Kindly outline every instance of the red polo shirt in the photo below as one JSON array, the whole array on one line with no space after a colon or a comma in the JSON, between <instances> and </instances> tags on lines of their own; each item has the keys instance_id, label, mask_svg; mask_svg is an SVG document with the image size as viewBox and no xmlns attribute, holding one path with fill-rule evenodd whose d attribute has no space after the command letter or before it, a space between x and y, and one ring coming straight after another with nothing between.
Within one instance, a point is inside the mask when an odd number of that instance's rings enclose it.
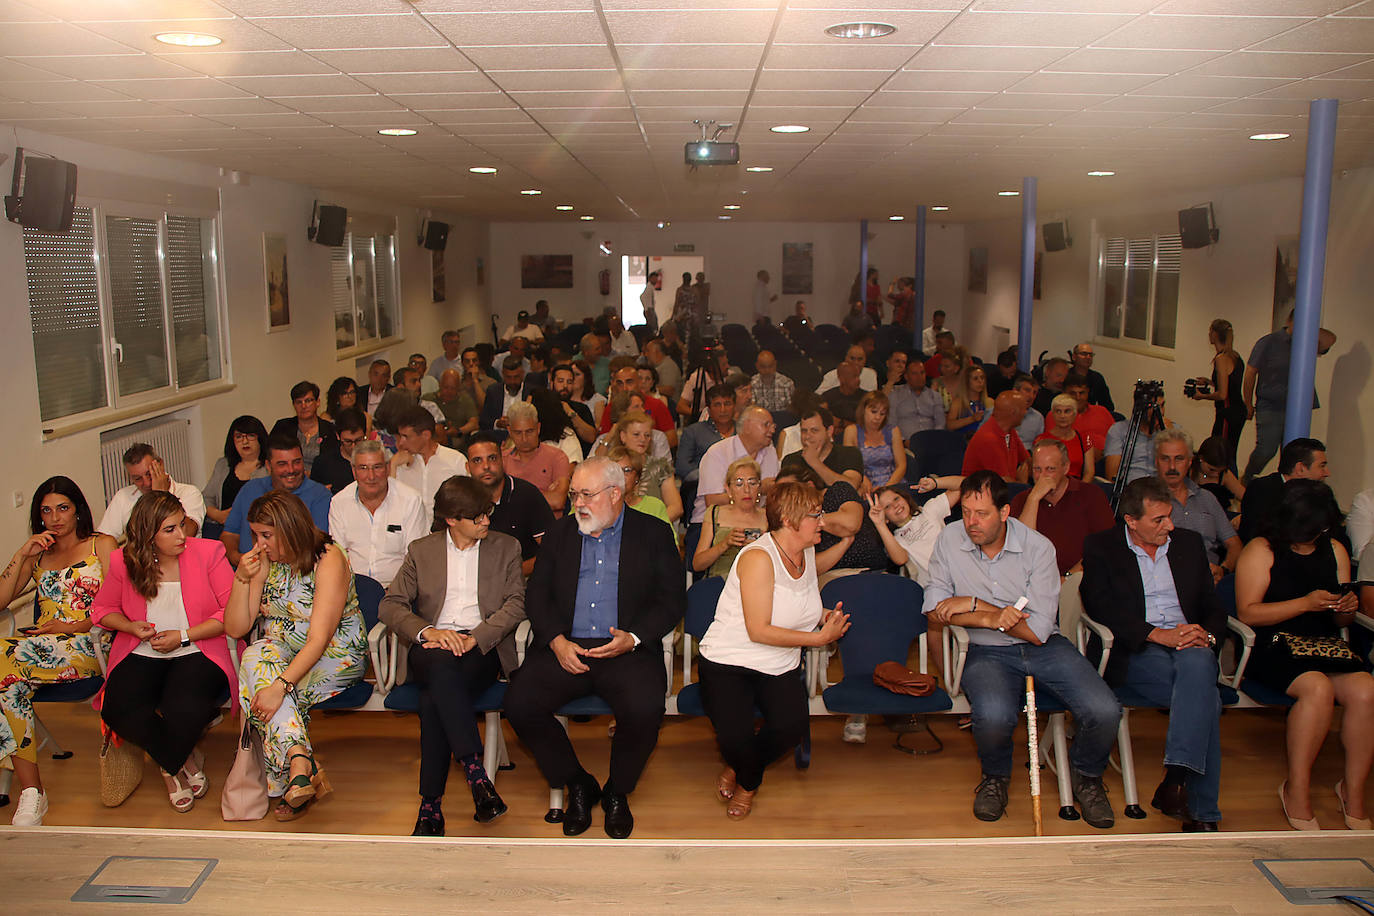
<instances>
[{"instance_id":1,"label":"red polo shirt","mask_svg":"<svg viewBox=\"0 0 1374 916\"><path fill-rule=\"evenodd\" d=\"M981 426L970 440L964 454L962 473L965 477L978 470L990 470L1007 479L1014 479L1019 465L1028 460L1028 454L1015 429L1004 432L995 422L989 421Z\"/></svg>"}]
</instances>

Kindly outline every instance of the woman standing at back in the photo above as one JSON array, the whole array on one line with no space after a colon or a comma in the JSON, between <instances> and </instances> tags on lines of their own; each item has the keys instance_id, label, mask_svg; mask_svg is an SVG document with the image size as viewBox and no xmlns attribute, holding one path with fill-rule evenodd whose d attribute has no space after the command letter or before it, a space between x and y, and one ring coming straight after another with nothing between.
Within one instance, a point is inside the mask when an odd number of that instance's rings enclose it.
<instances>
[{"instance_id":1,"label":"woman standing at back","mask_svg":"<svg viewBox=\"0 0 1374 916\"><path fill-rule=\"evenodd\" d=\"M1218 318L1209 325L1208 339L1215 351L1210 379L1212 390L1211 394L1193 393L1194 400L1211 400L1214 404L1215 414L1212 435L1223 437L1229 449L1229 466L1234 474L1236 470L1236 457L1240 435L1247 418L1247 413L1242 394L1242 383L1245 367L1243 359L1233 346L1234 333L1230 321ZM1209 381L1205 377L1197 377L1196 382L1203 383Z\"/></svg>"}]
</instances>

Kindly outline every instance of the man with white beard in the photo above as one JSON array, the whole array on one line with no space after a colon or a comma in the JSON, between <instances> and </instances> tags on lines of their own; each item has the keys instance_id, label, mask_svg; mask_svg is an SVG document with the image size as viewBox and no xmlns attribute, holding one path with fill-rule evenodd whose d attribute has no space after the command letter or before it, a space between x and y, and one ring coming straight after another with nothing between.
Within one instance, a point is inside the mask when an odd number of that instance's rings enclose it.
<instances>
[{"instance_id":1,"label":"man with white beard","mask_svg":"<svg viewBox=\"0 0 1374 916\"><path fill-rule=\"evenodd\" d=\"M608 458L594 457L576 466L569 493L573 512L547 529L526 593L526 611L534 636L524 664L512 682L504 704L508 720L533 754L550 787L567 787L562 833L577 836L590 827L593 806L599 801L605 813L605 834L618 840L629 836L634 826L628 800L656 744L667 686L660 642L684 616L685 592L681 561L671 529L647 514L625 510L623 470ZM617 725L612 741L609 778L603 786L583 768L555 712L566 703L593 694L610 705Z\"/></svg>"}]
</instances>

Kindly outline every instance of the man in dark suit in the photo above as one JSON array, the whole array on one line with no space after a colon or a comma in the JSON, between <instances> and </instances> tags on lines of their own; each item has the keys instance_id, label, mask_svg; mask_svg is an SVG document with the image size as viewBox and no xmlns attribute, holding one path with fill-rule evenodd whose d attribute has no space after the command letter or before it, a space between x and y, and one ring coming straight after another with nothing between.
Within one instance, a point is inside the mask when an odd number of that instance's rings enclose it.
<instances>
[{"instance_id":1,"label":"man in dark suit","mask_svg":"<svg viewBox=\"0 0 1374 916\"><path fill-rule=\"evenodd\" d=\"M504 436L505 422L504 418L506 407L514 401L524 401L534 387L525 376L523 360L517 355L506 356L502 364L502 381L494 383L487 388L479 418L479 427L484 430L501 430L500 435Z\"/></svg>"},{"instance_id":2,"label":"man in dark suit","mask_svg":"<svg viewBox=\"0 0 1374 916\"><path fill-rule=\"evenodd\" d=\"M1326 447L1320 440L1309 438L1296 438L1283 446L1280 453L1278 469L1275 473L1255 478L1249 482L1242 498L1240 522L1238 533L1245 544L1262 533L1265 520L1272 517L1282 500L1285 482L1294 479L1307 479L1323 481L1329 476Z\"/></svg>"},{"instance_id":3,"label":"man in dark suit","mask_svg":"<svg viewBox=\"0 0 1374 916\"><path fill-rule=\"evenodd\" d=\"M1125 523L1085 538L1081 595L1086 613L1112 630L1115 638L1105 675L1108 684L1145 698L1148 703L1170 709L1164 756L1166 774L1151 803L1168 816L1182 819L1184 832L1214 831L1220 818L1218 803L1220 770L1218 670L1216 648L1226 629L1226 614L1216 599L1208 556L1200 535L1171 523L1172 502L1168 487L1158 478L1139 478L1125 487L1118 507Z\"/></svg>"},{"instance_id":4,"label":"man in dark suit","mask_svg":"<svg viewBox=\"0 0 1374 916\"><path fill-rule=\"evenodd\" d=\"M440 806L453 756L462 767L474 800L476 822L488 823L507 811L481 763L482 744L475 722L473 699L496 681L502 670L511 675L517 665L514 631L524 618L525 582L521 570L521 546L515 538L489 530L492 501L484 485L469 477L453 476L440 485L435 497L435 517L443 529L412 542L379 607L379 616L407 647L408 668L420 685L420 809L413 836L444 836L444 820Z\"/></svg>"},{"instance_id":5,"label":"man in dark suit","mask_svg":"<svg viewBox=\"0 0 1374 916\"><path fill-rule=\"evenodd\" d=\"M563 831L568 837L580 834L590 826L592 806L600 799L608 837L628 838L634 825L626 796L632 792L656 744L667 686L660 641L682 620L685 608L684 570L671 531L656 520L623 504L624 476L618 464L600 456L580 463L573 474L571 489L573 513L552 525L546 534L526 592L526 610L534 630L527 660L507 693L506 715L552 787L567 786ZM558 709L571 700L593 694L610 705L616 719L608 780L603 787L581 766L567 734L554 717Z\"/></svg>"}]
</instances>

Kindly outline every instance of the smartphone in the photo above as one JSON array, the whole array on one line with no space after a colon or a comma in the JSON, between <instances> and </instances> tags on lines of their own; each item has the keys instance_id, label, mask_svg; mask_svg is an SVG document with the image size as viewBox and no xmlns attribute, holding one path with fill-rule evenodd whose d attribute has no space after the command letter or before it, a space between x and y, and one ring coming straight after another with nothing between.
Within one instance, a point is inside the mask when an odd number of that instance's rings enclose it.
<instances>
[{"instance_id":1,"label":"smartphone","mask_svg":"<svg viewBox=\"0 0 1374 916\"><path fill-rule=\"evenodd\" d=\"M747 528L742 530L747 544L757 539L763 534L762 530L757 528Z\"/></svg>"},{"instance_id":2,"label":"smartphone","mask_svg":"<svg viewBox=\"0 0 1374 916\"><path fill-rule=\"evenodd\" d=\"M22 627L18 629L18 633L25 636L37 635L40 629L36 626L31 626L29 627Z\"/></svg>"},{"instance_id":3,"label":"smartphone","mask_svg":"<svg viewBox=\"0 0 1374 916\"><path fill-rule=\"evenodd\" d=\"M1374 586L1374 581L1364 580L1356 581L1338 584L1338 590L1342 595L1352 593L1356 593L1361 587Z\"/></svg>"}]
</instances>

